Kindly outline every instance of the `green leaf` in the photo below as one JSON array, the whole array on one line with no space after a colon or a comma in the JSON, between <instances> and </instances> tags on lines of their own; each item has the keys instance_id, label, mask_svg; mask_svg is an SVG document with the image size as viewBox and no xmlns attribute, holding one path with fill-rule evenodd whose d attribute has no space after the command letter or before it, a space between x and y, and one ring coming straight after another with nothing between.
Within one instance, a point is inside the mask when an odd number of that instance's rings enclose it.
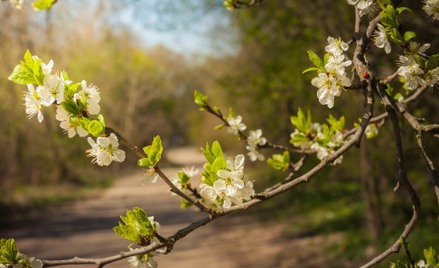
<instances>
[{"instance_id":1,"label":"green leaf","mask_svg":"<svg viewBox=\"0 0 439 268\"><path fill-rule=\"evenodd\" d=\"M395 27L392 31L390 36L389 37L392 42L399 44L404 44L405 42L405 40L404 39L396 28Z\"/></svg>"},{"instance_id":2,"label":"green leaf","mask_svg":"<svg viewBox=\"0 0 439 268\"><path fill-rule=\"evenodd\" d=\"M77 104L73 100L69 99L65 99L62 103L61 101L61 105L64 109L64 110L70 114L78 116L79 115L81 115L81 112Z\"/></svg>"},{"instance_id":3,"label":"green leaf","mask_svg":"<svg viewBox=\"0 0 439 268\"><path fill-rule=\"evenodd\" d=\"M34 61L31 54L29 50L27 50L24 56L24 58L27 64L31 66L33 66Z\"/></svg>"},{"instance_id":4,"label":"green leaf","mask_svg":"<svg viewBox=\"0 0 439 268\"><path fill-rule=\"evenodd\" d=\"M33 84L37 83L37 82L32 73L23 65L17 65L14 69L12 74L8 77L8 79L18 84Z\"/></svg>"},{"instance_id":5,"label":"green leaf","mask_svg":"<svg viewBox=\"0 0 439 268\"><path fill-rule=\"evenodd\" d=\"M297 133L292 137L294 138L290 139L290 143L296 145L294 146L299 146L304 142L308 140L306 136L302 133Z\"/></svg>"},{"instance_id":6,"label":"green leaf","mask_svg":"<svg viewBox=\"0 0 439 268\"><path fill-rule=\"evenodd\" d=\"M342 131L344 130L345 120L344 116L340 117L340 120L335 119L330 113L328 120L327 118L327 120L330 125L331 125L331 129L334 130Z\"/></svg>"},{"instance_id":7,"label":"green leaf","mask_svg":"<svg viewBox=\"0 0 439 268\"><path fill-rule=\"evenodd\" d=\"M82 94L80 94L78 99L77 100L79 104L79 108L84 111L88 110L87 109L87 105L88 105Z\"/></svg>"},{"instance_id":8,"label":"green leaf","mask_svg":"<svg viewBox=\"0 0 439 268\"><path fill-rule=\"evenodd\" d=\"M36 80L38 85L43 86L44 84L44 76L41 64L42 61L40 59L36 59L33 64L32 70L33 70L34 77Z\"/></svg>"},{"instance_id":9,"label":"green leaf","mask_svg":"<svg viewBox=\"0 0 439 268\"><path fill-rule=\"evenodd\" d=\"M218 107L214 106L214 110L219 114L221 114L220 109Z\"/></svg>"},{"instance_id":10,"label":"green leaf","mask_svg":"<svg viewBox=\"0 0 439 268\"><path fill-rule=\"evenodd\" d=\"M288 151L285 151L283 155L277 154L273 155L273 158L269 158L267 161L268 165L278 170L282 170L283 171L287 170L290 164L290 156Z\"/></svg>"},{"instance_id":11,"label":"green leaf","mask_svg":"<svg viewBox=\"0 0 439 268\"><path fill-rule=\"evenodd\" d=\"M88 128L90 123L91 123L92 119L85 117L78 117L78 122L82 129L90 133Z\"/></svg>"},{"instance_id":12,"label":"green leaf","mask_svg":"<svg viewBox=\"0 0 439 268\"><path fill-rule=\"evenodd\" d=\"M309 50L308 53L310 59L313 64L319 69L325 72L326 72L326 69L324 68L324 64L323 62L313 51Z\"/></svg>"},{"instance_id":13,"label":"green leaf","mask_svg":"<svg viewBox=\"0 0 439 268\"><path fill-rule=\"evenodd\" d=\"M380 19L382 24L387 27L386 31L390 31L397 28L398 26L398 21L396 12L393 6L391 5L387 5L385 9L384 8L385 12L381 12L380 15Z\"/></svg>"},{"instance_id":14,"label":"green leaf","mask_svg":"<svg viewBox=\"0 0 439 268\"><path fill-rule=\"evenodd\" d=\"M81 83L77 83L73 84L65 85L65 94L66 94L68 98L73 98L74 94L76 93L77 89L80 84ZM80 108L83 110L85 110L85 107L84 109Z\"/></svg>"},{"instance_id":15,"label":"green leaf","mask_svg":"<svg viewBox=\"0 0 439 268\"><path fill-rule=\"evenodd\" d=\"M306 133L308 130L310 126L311 122L311 117L309 109L308 112L308 118L305 118L305 116L300 107L298 110L297 116L291 116L290 119L293 125L300 131Z\"/></svg>"},{"instance_id":16,"label":"green leaf","mask_svg":"<svg viewBox=\"0 0 439 268\"><path fill-rule=\"evenodd\" d=\"M226 165L226 161L225 161L224 157L219 157L213 162L212 167L212 172L216 177L216 175L219 170L221 170L225 169Z\"/></svg>"},{"instance_id":17,"label":"green leaf","mask_svg":"<svg viewBox=\"0 0 439 268\"><path fill-rule=\"evenodd\" d=\"M187 183L190 179L190 178L186 173L182 172L179 172L177 173L179 178L180 178L181 183L187 184Z\"/></svg>"},{"instance_id":18,"label":"green leaf","mask_svg":"<svg viewBox=\"0 0 439 268\"><path fill-rule=\"evenodd\" d=\"M225 126L223 125L219 125L214 128L216 130L221 129Z\"/></svg>"},{"instance_id":19,"label":"green leaf","mask_svg":"<svg viewBox=\"0 0 439 268\"><path fill-rule=\"evenodd\" d=\"M137 165L142 167L145 166L152 166L152 165L148 158L141 158L143 159L139 159L137 163Z\"/></svg>"},{"instance_id":20,"label":"green leaf","mask_svg":"<svg viewBox=\"0 0 439 268\"><path fill-rule=\"evenodd\" d=\"M324 61L324 65L326 65L328 62L328 60L331 54L330 53L326 53L324 56L324 60L322 61Z\"/></svg>"},{"instance_id":21,"label":"green leaf","mask_svg":"<svg viewBox=\"0 0 439 268\"><path fill-rule=\"evenodd\" d=\"M210 180L209 177L203 176L201 179L202 182L210 186L213 186L213 181Z\"/></svg>"},{"instance_id":22,"label":"green leaf","mask_svg":"<svg viewBox=\"0 0 439 268\"><path fill-rule=\"evenodd\" d=\"M392 5L393 7L393 3L389 0L379 0L377 1L381 8L384 10L386 9L387 5Z\"/></svg>"},{"instance_id":23,"label":"green leaf","mask_svg":"<svg viewBox=\"0 0 439 268\"><path fill-rule=\"evenodd\" d=\"M147 146L143 148L144 151L147 155L147 157L151 166L155 167L160 160L161 159L161 155L163 151L163 146L162 148L160 136L156 136L153 140L152 145Z\"/></svg>"},{"instance_id":24,"label":"green leaf","mask_svg":"<svg viewBox=\"0 0 439 268\"><path fill-rule=\"evenodd\" d=\"M204 95L195 90L194 93L194 95L195 103L201 106L203 106L207 105L207 96Z\"/></svg>"},{"instance_id":25,"label":"green leaf","mask_svg":"<svg viewBox=\"0 0 439 268\"><path fill-rule=\"evenodd\" d=\"M100 122L96 120L92 120L88 126L88 132L94 136L97 137L99 137L103 135L105 131L105 126L103 126Z\"/></svg>"},{"instance_id":26,"label":"green leaf","mask_svg":"<svg viewBox=\"0 0 439 268\"><path fill-rule=\"evenodd\" d=\"M140 236L137 231L135 227L131 225L125 225L124 230L125 234L124 238L125 238L132 241L137 242L140 240Z\"/></svg>"},{"instance_id":27,"label":"green leaf","mask_svg":"<svg viewBox=\"0 0 439 268\"><path fill-rule=\"evenodd\" d=\"M181 201L181 208L184 209L188 208L192 206L192 203L189 202L182 198Z\"/></svg>"},{"instance_id":28,"label":"green leaf","mask_svg":"<svg viewBox=\"0 0 439 268\"><path fill-rule=\"evenodd\" d=\"M427 70L431 70L434 69L439 66L439 55L432 55L434 56L430 56L429 60L428 58L427 67L426 65Z\"/></svg>"},{"instance_id":29,"label":"green leaf","mask_svg":"<svg viewBox=\"0 0 439 268\"><path fill-rule=\"evenodd\" d=\"M424 248L424 255L426 259L426 262L431 265L436 266L438 263L439 265L439 259L436 250L431 247L430 248L429 250L425 250Z\"/></svg>"},{"instance_id":30,"label":"green leaf","mask_svg":"<svg viewBox=\"0 0 439 268\"><path fill-rule=\"evenodd\" d=\"M205 155L206 160L211 164L215 161L216 157L212 152L210 148L208 142L206 145L206 149L201 148L201 151L202 149L204 155Z\"/></svg>"},{"instance_id":31,"label":"green leaf","mask_svg":"<svg viewBox=\"0 0 439 268\"><path fill-rule=\"evenodd\" d=\"M414 17L416 16L414 12L410 8L404 7L400 7L396 9L397 13L398 14L399 14L404 11L406 11L411 15L409 16Z\"/></svg>"},{"instance_id":32,"label":"green leaf","mask_svg":"<svg viewBox=\"0 0 439 268\"><path fill-rule=\"evenodd\" d=\"M302 72L302 74L312 71L316 71L320 69L316 67L311 67L309 68L308 68Z\"/></svg>"},{"instance_id":33,"label":"green leaf","mask_svg":"<svg viewBox=\"0 0 439 268\"><path fill-rule=\"evenodd\" d=\"M230 107L229 110L229 116L235 118L236 116L234 111L232 107Z\"/></svg>"},{"instance_id":34,"label":"green leaf","mask_svg":"<svg viewBox=\"0 0 439 268\"><path fill-rule=\"evenodd\" d=\"M0 250L0 254L3 260L7 262L5 263L8 263L13 265L18 263L16 257L19 252L20 252L16 246L15 241L15 240L11 238L6 241L5 240Z\"/></svg>"},{"instance_id":35,"label":"green leaf","mask_svg":"<svg viewBox=\"0 0 439 268\"><path fill-rule=\"evenodd\" d=\"M49 10L56 1L57 0L40 0L35 2L31 5L33 6L35 11L38 11L46 9Z\"/></svg>"},{"instance_id":36,"label":"green leaf","mask_svg":"<svg viewBox=\"0 0 439 268\"><path fill-rule=\"evenodd\" d=\"M218 141L215 141L212 145L211 151L214 155L216 158L221 157L223 157L223 153L220 145Z\"/></svg>"},{"instance_id":37,"label":"green leaf","mask_svg":"<svg viewBox=\"0 0 439 268\"><path fill-rule=\"evenodd\" d=\"M98 120L99 122L104 128L106 127L104 118L100 113L96 118L97 122Z\"/></svg>"},{"instance_id":38,"label":"green leaf","mask_svg":"<svg viewBox=\"0 0 439 268\"><path fill-rule=\"evenodd\" d=\"M411 31L408 31L404 33L404 39L405 43L406 43L412 39L412 38L416 37L416 34L415 33Z\"/></svg>"}]
</instances>

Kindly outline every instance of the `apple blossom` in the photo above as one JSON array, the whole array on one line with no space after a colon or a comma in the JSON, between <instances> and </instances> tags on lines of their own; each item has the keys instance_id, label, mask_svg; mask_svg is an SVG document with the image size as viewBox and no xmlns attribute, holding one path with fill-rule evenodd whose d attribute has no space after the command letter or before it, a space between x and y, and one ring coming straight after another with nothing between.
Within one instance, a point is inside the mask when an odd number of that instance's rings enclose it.
<instances>
[{"instance_id":1,"label":"apple blossom","mask_svg":"<svg viewBox=\"0 0 439 268\"><path fill-rule=\"evenodd\" d=\"M426 15L433 16L432 19L433 20L439 20L439 0L425 0L424 2L425 4L423 8L423 10L428 14Z\"/></svg>"},{"instance_id":2,"label":"apple blossom","mask_svg":"<svg viewBox=\"0 0 439 268\"><path fill-rule=\"evenodd\" d=\"M82 87L82 89L79 93L84 99L87 103L87 110L89 114L94 115L98 114L100 110L100 107L98 103L100 102L100 96L99 89L95 86L93 85L87 86L87 83L84 79L81 83Z\"/></svg>"},{"instance_id":3,"label":"apple blossom","mask_svg":"<svg viewBox=\"0 0 439 268\"><path fill-rule=\"evenodd\" d=\"M74 137L77 132L80 137L84 137L88 135L88 132L83 129L82 128L79 124L77 120L77 118L71 118L69 113L65 111L63 107L60 104L57 109L56 116L57 121L61 121L60 126L60 127L64 129L65 133L68 133L68 137L70 138Z\"/></svg>"},{"instance_id":4,"label":"apple blossom","mask_svg":"<svg viewBox=\"0 0 439 268\"><path fill-rule=\"evenodd\" d=\"M239 116L233 117L229 116L227 119L227 121L230 127L228 128L228 132L236 135L237 133L238 135L239 131L242 131L246 129L246 125L242 123L241 124L242 118L242 117L238 115Z\"/></svg>"},{"instance_id":5,"label":"apple blossom","mask_svg":"<svg viewBox=\"0 0 439 268\"><path fill-rule=\"evenodd\" d=\"M384 26L378 23L377 25L378 29L375 33L374 38L375 36L375 45L379 48L384 48L386 53L388 54L391 52L391 48L390 43L388 40L387 34L385 30Z\"/></svg>"},{"instance_id":6,"label":"apple blossom","mask_svg":"<svg viewBox=\"0 0 439 268\"><path fill-rule=\"evenodd\" d=\"M319 102L323 105L327 105L331 109L334 105L334 97L336 97L340 96L341 91L340 90L337 86L337 82L336 78L332 77L327 77L329 76L325 73L320 73L317 78L312 79L311 84L314 86L319 88L317 95L318 99L319 97Z\"/></svg>"},{"instance_id":7,"label":"apple blossom","mask_svg":"<svg viewBox=\"0 0 439 268\"><path fill-rule=\"evenodd\" d=\"M119 144L116 136L113 132L109 137L98 137L96 144L93 139L89 137L88 140L89 143L92 147L92 149L85 151L90 154L88 156L94 157L91 163L96 163L101 166L108 166L113 160L119 162L123 162L125 159L125 152L117 148Z\"/></svg>"},{"instance_id":8,"label":"apple blossom","mask_svg":"<svg viewBox=\"0 0 439 268\"><path fill-rule=\"evenodd\" d=\"M142 179L141 183L144 185L151 183L155 183L156 182L159 175L158 174L153 167L149 166L142 174Z\"/></svg>"},{"instance_id":9,"label":"apple blossom","mask_svg":"<svg viewBox=\"0 0 439 268\"><path fill-rule=\"evenodd\" d=\"M38 120L40 123L43 121L44 117L41 111L41 110L45 106L41 104L41 91L43 87L39 86L35 91L34 85L28 84L28 92L25 92L25 99L24 97L25 102L26 112L28 115L29 119L38 114Z\"/></svg>"}]
</instances>

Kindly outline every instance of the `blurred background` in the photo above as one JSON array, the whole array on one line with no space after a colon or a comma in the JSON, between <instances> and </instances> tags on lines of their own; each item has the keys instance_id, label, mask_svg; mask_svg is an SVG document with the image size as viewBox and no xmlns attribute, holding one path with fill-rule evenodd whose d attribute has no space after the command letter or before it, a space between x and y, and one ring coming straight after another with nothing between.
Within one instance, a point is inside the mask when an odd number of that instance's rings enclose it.
<instances>
[{"instance_id":1,"label":"blurred background","mask_svg":"<svg viewBox=\"0 0 439 268\"><path fill-rule=\"evenodd\" d=\"M66 70L73 82L85 80L98 86L101 93L101 110L107 124L119 132L133 144L143 147L149 144L154 136L160 135L166 150L182 147L200 147L218 140L230 156L245 152L246 144L224 130L212 130L221 122L208 114L201 112L193 101L194 90L209 95L209 104L217 106L227 115L229 107L234 107L236 114L242 116L249 130L261 129L270 142L287 145L294 128L290 122L290 115L296 115L298 108L311 111L313 122L324 123L330 112L335 117L345 116L347 130L362 116L364 100L360 92L345 92L335 100L335 107L330 110L317 102L316 89L310 82L315 73L302 74L303 70L311 66L306 51L311 49L322 57L328 35L348 41L353 35L354 8L343 1L311 1L304 5L302 1L265 1L259 7L229 12L222 5L222 0L186 0L177 2L169 0L127 1L58 1L49 12L34 12L27 0L22 11L14 10L8 1L0 3L0 123L0 228L7 231L26 219L27 212L56 206L64 202L99 195L122 176L136 171L136 156L127 151L127 159L123 164L115 163L108 167L92 166L84 151L90 149L86 139L76 137L72 139L63 134L54 117L54 106L43 110L45 118L41 124L34 118L28 120L24 111L23 93L27 88L6 80L27 49L47 63L53 58L55 69ZM412 206L404 188L393 193L397 178L397 163L390 124L386 121L377 138L363 141L361 149L354 148L344 155L343 164L327 168L311 181L246 213L249 217L268 225L272 222L283 222L282 236L287 239L336 234L341 235L323 249L329 267L354 266L371 258L394 242L412 216ZM439 245L438 206L424 161L419 155L414 132L405 121L400 120L409 176L422 202L422 217L410 239L410 248L417 259L423 258L422 249ZM416 42L432 44L428 54L438 54L439 43L438 24L427 18L419 3L403 2L417 13L414 19L404 12L399 18L403 31L411 30L417 33ZM438 122L439 95L436 89L425 93L407 107L413 115L426 118L427 122ZM287 174L272 169L264 162L247 162L246 171L256 180L255 189L260 190L283 179ZM373 46L368 59L375 75L382 80L395 72L397 57ZM425 134L426 150L433 162L439 164L438 141ZM310 170L319 161L313 156L302 171ZM378 115L385 111L377 100L373 114ZM393 81L393 88L405 96L399 81ZM402 54L402 49L392 43L392 51ZM405 258L401 253L388 259L392 261ZM266 158L277 152L264 149ZM364 16L362 31L369 20ZM351 46L348 55L352 55L355 46ZM166 166L176 166L171 161ZM387 260L381 267L389 266ZM294 163L300 157L293 156Z\"/></svg>"}]
</instances>

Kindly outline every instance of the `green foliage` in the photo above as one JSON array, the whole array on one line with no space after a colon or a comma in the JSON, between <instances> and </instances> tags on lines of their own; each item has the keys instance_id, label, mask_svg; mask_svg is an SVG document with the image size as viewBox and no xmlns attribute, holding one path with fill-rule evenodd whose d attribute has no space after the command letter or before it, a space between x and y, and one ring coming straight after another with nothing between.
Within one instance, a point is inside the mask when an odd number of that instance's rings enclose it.
<instances>
[{"instance_id":1,"label":"green foliage","mask_svg":"<svg viewBox=\"0 0 439 268\"><path fill-rule=\"evenodd\" d=\"M311 124L311 119L310 110L308 110L308 114L306 118L304 114L301 109L300 107L298 110L297 116L291 116L290 119L292 124L300 131L305 133L308 132L309 129Z\"/></svg>"},{"instance_id":2,"label":"green foliage","mask_svg":"<svg viewBox=\"0 0 439 268\"><path fill-rule=\"evenodd\" d=\"M287 170L291 163L290 159L290 155L288 151L285 151L282 155L278 154L274 154L273 157L274 158L269 158L267 161L268 165L278 170L282 170L283 171Z\"/></svg>"},{"instance_id":3,"label":"green foliage","mask_svg":"<svg viewBox=\"0 0 439 268\"><path fill-rule=\"evenodd\" d=\"M393 31L393 30L398 28L398 24L399 25L396 11L393 6L393 5L388 4L383 10L385 11L380 13L380 18L381 22L386 28L385 27L386 32L389 31Z\"/></svg>"},{"instance_id":4,"label":"green foliage","mask_svg":"<svg viewBox=\"0 0 439 268\"><path fill-rule=\"evenodd\" d=\"M35 11L38 11L47 9L48 12L52 6L56 1L57 0L39 0L35 2L31 5L34 7Z\"/></svg>"},{"instance_id":5,"label":"green foliage","mask_svg":"<svg viewBox=\"0 0 439 268\"><path fill-rule=\"evenodd\" d=\"M77 103L70 99L65 99L62 103L61 101L61 105L67 113L77 116L82 114L81 113L80 109L77 104Z\"/></svg>"},{"instance_id":6,"label":"green foliage","mask_svg":"<svg viewBox=\"0 0 439 268\"><path fill-rule=\"evenodd\" d=\"M182 198L181 199L181 208L184 209L191 207L193 204Z\"/></svg>"},{"instance_id":7,"label":"green foliage","mask_svg":"<svg viewBox=\"0 0 439 268\"><path fill-rule=\"evenodd\" d=\"M78 117L78 122L82 129L90 133L89 128L90 123L93 121L93 120L87 117L80 116L82 117Z\"/></svg>"},{"instance_id":8,"label":"green foliage","mask_svg":"<svg viewBox=\"0 0 439 268\"><path fill-rule=\"evenodd\" d=\"M430 70L434 69L439 66L439 55L437 54L435 55L433 55L429 57L426 68L428 69L426 70Z\"/></svg>"},{"instance_id":9,"label":"green foliage","mask_svg":"<svg viewBox=\"0 0 439 268\"><path fill-rule=\"evenodd\" d=\"M416 37L416 34L415 33L411 31L408 31L404 33L404 41L405 43L409 42L412 38Z\"/></svg>"},{"instance_id":10,"label":"green foliage","mask_svg":"<svg viewBox=\"0 0 439 268\"><path fill-rule=\"evenodd\" d=\"M89 123L88 128L87 132L88 131L91 134L96 137L98 137L102 136L105 132L105 125L103 125L97 120L93 120Z\"/></svg>"},{"instance_id":11,"label":"green foliage","mask_svg":"<svg viewBox=\"0 0 439 268\"><path fill-rule=\"evenodd\" d=\"M341 116L339 120L337 120L330 114L328 119L327 120L331 127L332 132L333 131L338 131L336 130L343 132L345 124L345 120L344 116Z\"/></svg>"},{"instance_id":12,"label":"green foliage","mask_svg":"<svg viewBox=\"0 0 439 268\"><path fill-rule=\"evenodd\" d=\"M74 83L67 85L66 83L65 88L65 94L67 97L68 98L73 99L73 97L76 92L78 88L81 83ZM81 107L82 110L84 110L86 109ZM67 79L63 79L66 80L68 80L68 76ZM65 72L66 76L68 75Z\"/></svg>"},{"instance_id":13,"label":"green foliage","mask_svg":"<svg viewBox=\"0 0 439 268\"><path fill-rule=\"evenodd\" d=\"M139 160L138 161L138 166L150 166L155 167L161 158L161 155L163 151L163 148L161 142L160 136L156 136L153 140L152 145L147 146L143 148L144 152L147 154L147 158L143 158Z\"/></svg>"},{"instance_id":14,"label":"green foliage","mask_svg":"<svg viewBox=\"0 0 439 268\"><path fill-rule=\"evenodd\" d=\"M394 99L397 100L401 97L402 97L401 93L397 92L398 93L393 94L394 89L390 84L389 82L387 85L386 91L389 95L390 96ZM361 123L361 120L360 121Z\"/></svg>"},{"instance_id":15,"label":"green foliage","mask_svg":"<svg viewBox=\"0 0 439 268\"><path fill-rule=\"evenodd\" d=\"M313 51L309 50L308 52L309 58L314 65L315 65L317 69L311 68L306 69L306 70L302 72L305 73L309 71L316 70L320 70L324 72L327 72L324 66L325 66L324 63L317 54L316 55ZM326 61L329 56L326 56L325 54Z\"/></svg>"},{"instance_id":16,"label":"green foliage","mask_svg":"<svg viewBox=\"0 0 439 268\"><path fill-rule=\"evenodd\" d=\"M195 90L194 93L194 95L195 103L203 107L205 107L207 104L207 97L208 99L207 95L204 95Z\"/></svg>"},{"instance_id":17,"label":"green foliage","mask_svg":"<svg viewBox=\"0 0 439 268\"><path fill-rule=\"evenodd\" d=\"M34 84L36 83L42 87L43 83L44 75L42 70L41 63L42 61L36 57L32 57L28 49L24 57L26 62L21 62L21 64L16 66L11 74L8 79L18 84Z\"/></svg>"},{"instance_id":18,"label":"green foliage","mask_svg":"<svg viewBox=\"0 0 439 268\"><path fill-rule=\"evenodd\" d=\"M231 106L229 109L229 117L235 118L236 116L233 108Z\"/></svg>"},{"instance_id":19,"label":"green foliage","mask_svg":"<svg viewBox=\"0 0 439 268\"><path fill-rule=\"evenodd\" d=\"M433 265L435 268L438 267L439 267L439 258L437 254L436 250L431 247L430 248L429 250L424 249L424 251L423 251L426 261L429 265Z\"/></svg>"},{"instance_id":20,"label":"green foliage","mask_svg":"<svg viewBox=\"0 0 439 268\"><path fill-rule=\"evenodd\" d=\"M220 145L218 141L214 141L211 148L207 142L206 145L206 149L201 148L208 162L204 166L205 171L203 173L202 181L208 185L213 186L214 181L218 180L217 173L220 170L224 169L226 166L226 162L223 156L223 153Z\"/></svg>"},{"instance_id":21,"label":"green foliage","mask_svg":"<svg viewBox=\"0 0 439 268\"><path fill-rule=\"evenodd\" d=\"M187 184L190 179L190 178L186 173L182 172L179 172L177 173L181 183L183 184Z\"/></svg>"},{"instance_id":22,"label":"green foliage","mask_svg":"<svg viewBox=\"0 0 439 268\"><path fill-rule=\"evenodd\" d=\"M389 0L379 0L377 1L380 6L384 11L388 5L394 6L393 5L393 3Z\"/></svg>"},{"instance_id":23,"label":"green foliage","mask_svg":"<svg viewBox=\"0 0 439 268\"><path fill-rule=\"evenodd\" d=\"M132 241L138 244L141 244L141 242L144 238L149 239L156 233L155 229L144 210L135 206L132 210L128 210L126 216L121 216L123 223L119 222L119 226L113 228L114 231L120 236L124 238Z\"/></svg>"},{"instance_id":24,"label":"green foliage","mask_svg":"<svg viewBox=\"0 0 439 268\"><path fill-rule=\"evenodd\" d=\"M9 264L13 265L18 263L17 258L17 254L20 253L20 252L16 246L15 241L15 240L11 238L7 240L3 238L3 239L0 240L0 263L5 264Z\"/></svg>"},{"instance_id":25,"label":"green foliage","mask_svg":"<svg viewBox=\"0 0 439 268\"><path fill-rule=\"evenodd\" d=\"M289 143L297 145L296 144L300 146L300 144L306 141L308 141L308 139L305 134L301 133L295 133L293 138L289 140L291 142Z\"/></svg>"},{"instance_id":26,"label":"green foliage","mask_svg":"<svg viewBox=\"0 0 439 268\"><path fill-rule=\"evenodd\" d=\"M400 12L407 11L410 15L411 17L415 17L415 13L410 8L404 7L400 7L396 9L396 10L398 14L398 15L402 13Z\"/></svg>"}]
</instances>

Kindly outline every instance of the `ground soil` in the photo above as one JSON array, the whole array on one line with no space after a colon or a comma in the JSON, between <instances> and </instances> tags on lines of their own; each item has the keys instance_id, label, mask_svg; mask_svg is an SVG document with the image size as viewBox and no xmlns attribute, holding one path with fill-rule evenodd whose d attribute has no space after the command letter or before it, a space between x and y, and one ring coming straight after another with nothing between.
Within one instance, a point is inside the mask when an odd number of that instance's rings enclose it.
<instances>
[{"instance_id":1,"label":"ground soil","mask_svg":"<svg viewBox=\"0 0 439 268\"><path fill-rule=\"evenodd\" d=\"M76 256L87 258L106 257L118 254L121 251L127 251L127 247L131 242L120 237L113 232L112 228L118 224L120 215L125 215L126 211L136 206L143 208L146 212L162 225L161 236L168 236L195 221L207 216L190 208L185 210L180 208L180 200L177 196L172 197L166 184L159 180L156 184L141 185L140 172L117 179L113 186L105 190L101 195L86 199L68 203L49 209L34 211L27 215L17 228L0 233L0 237L15 238L19 249L28 256L34 256L40 259L67 259ZM341 239L341 234L334 234L326 236L290 237L283 232L289 223L272 221L264 224L256 220L248 213L242 214L238 214L222 218L198 229L177 243L170 254L156 257L160 267L196 268L281 267L329 267L324 247ZM196 148L183 148L170 151L167 157L171 162L183 165L195 163L199 166L205 160ZM107 267L128 267L128 263L123 260L106 266ZM171 177L181 168L165 168L164 173Z\"/></svg>"}]
</instances>

